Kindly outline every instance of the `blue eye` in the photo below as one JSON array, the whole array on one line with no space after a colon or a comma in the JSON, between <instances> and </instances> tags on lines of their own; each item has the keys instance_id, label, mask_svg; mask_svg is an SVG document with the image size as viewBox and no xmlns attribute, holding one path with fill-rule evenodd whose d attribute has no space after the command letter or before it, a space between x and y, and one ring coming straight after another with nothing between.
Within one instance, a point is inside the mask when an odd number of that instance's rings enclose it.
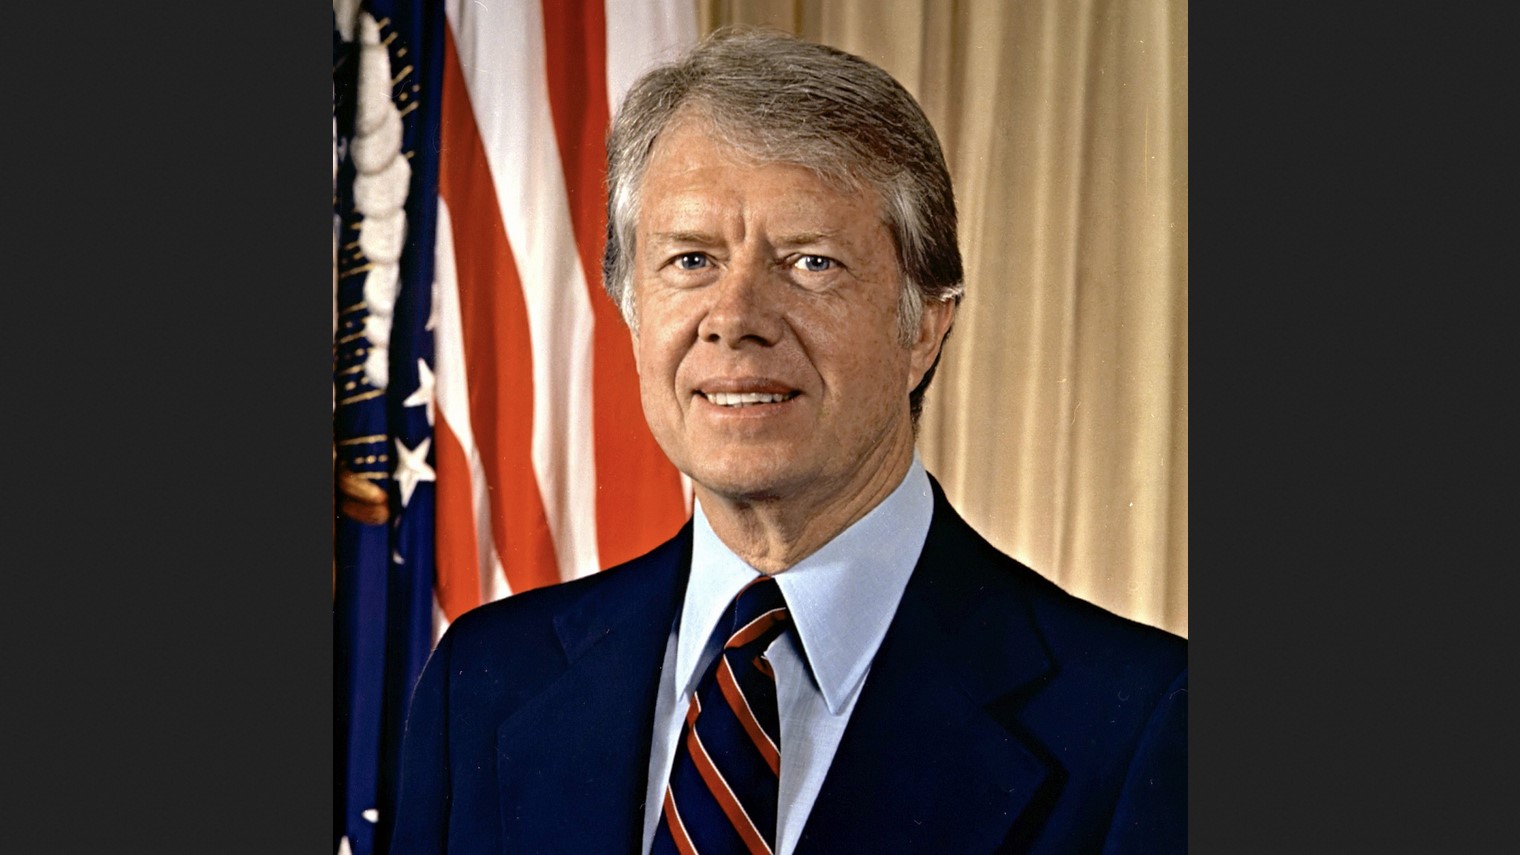
<instances>
[{"instance_id":1,"label":"blue eye","mask_svg":"<svg viewBox=\"0 0 1520 855\"><path fill-rule=\"evenodd\" d=\"M707 260L705 254L696 252L686 253L677 256L674 262L677 267L684 270L695 270L706 266Z\"/></svg>"},{"instance_id":2,"label":"blue eye","mask_svg":"<svg viewBox=\"0 0 1520 855\"><path fill-rule=\"evenodd\" d=\"M798 259L795 265L803 270L814 273L827 271L837 264L834 260L827 257L815 255L804 255Z\"/></svg>"}]
</instances>

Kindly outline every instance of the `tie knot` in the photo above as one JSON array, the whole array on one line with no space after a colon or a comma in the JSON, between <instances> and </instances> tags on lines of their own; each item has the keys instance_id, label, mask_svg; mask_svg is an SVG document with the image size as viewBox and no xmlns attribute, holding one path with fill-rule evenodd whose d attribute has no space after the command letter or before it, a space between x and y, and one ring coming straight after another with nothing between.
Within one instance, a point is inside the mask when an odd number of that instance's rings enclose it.
<instances>
[{"instance_id":1,"label":"tie knot","mask_svg":"<svg viewBox=\"0 0 1520 855\"><path fill-rule=\"evenodd\" d=\"M761 647L767 646L785 627L788 616L785 600L775 579L770 576L761 576L744 587L735 597L731 616L732 620L729 637L723 648L734 649L757 644Z\"/></svg>"}]
</instances>

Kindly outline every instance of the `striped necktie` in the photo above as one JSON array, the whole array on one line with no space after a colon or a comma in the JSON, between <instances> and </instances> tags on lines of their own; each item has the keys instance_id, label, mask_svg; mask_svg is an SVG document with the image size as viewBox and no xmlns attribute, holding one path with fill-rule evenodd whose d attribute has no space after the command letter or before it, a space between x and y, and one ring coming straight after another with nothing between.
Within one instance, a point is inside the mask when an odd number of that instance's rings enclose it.
<instances>
[{"instance_id":1,"label":"striped necktie","mask_svg":"<svg viewBox=\"0 0 1520 855\"><path fill-rule=\"evenodd\" d=\"M780 732L774 673L762 653L790 624L782 593L773 577L761 576L739 591L728 613L729 623L719 625L727 639L722 650L702 676L687 712L664 796L663 812L651 850L652 855L720 855L724 853L770 853L774 851L777 827Z\"/></svg>"}]
</instances>

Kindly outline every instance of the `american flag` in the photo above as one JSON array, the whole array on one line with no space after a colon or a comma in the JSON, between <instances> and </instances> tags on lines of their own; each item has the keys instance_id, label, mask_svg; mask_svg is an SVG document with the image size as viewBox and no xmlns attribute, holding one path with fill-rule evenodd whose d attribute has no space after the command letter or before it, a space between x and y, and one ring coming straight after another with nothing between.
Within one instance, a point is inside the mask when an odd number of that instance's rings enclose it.
<instances>
[{"instance_id":1,"label":"american flag","mask_svg":"<svg viewBox=\"0 0 1520 855\"><path fill-rule=\"evenodd\" d=\"M439 602L448 621L481 601L590 573L637 556L667 538L686 516L688 490L651 438L643 418L628 332L600 285L600 261L605 232L604 140L613 106L641 71L696 39L695 7L689 0L603 4L599 0L492 2L447 2L439 190L437 400Z\"/></svg>"},{"instance_id":2,"label":"american flag","mask_svg":"<svg viewBox=\"0 0 1520 855\"><path fill-rule=\"evenodd\" d=\"M640 72L696 40L696 11L690 0L522 0L334 0L335 453L338 463L389 492L389 520L376 526L341 517L336 532L335 631L338 738L335 846L340 853L385 853L407 698L433 641L466 609L516 592L593 573L639 555L673 534L689 513L690 488L658 449L643 420L627 330L600 285L600 257L605 232L604 137L617 101Z\"/></svg>"}]
</instances>

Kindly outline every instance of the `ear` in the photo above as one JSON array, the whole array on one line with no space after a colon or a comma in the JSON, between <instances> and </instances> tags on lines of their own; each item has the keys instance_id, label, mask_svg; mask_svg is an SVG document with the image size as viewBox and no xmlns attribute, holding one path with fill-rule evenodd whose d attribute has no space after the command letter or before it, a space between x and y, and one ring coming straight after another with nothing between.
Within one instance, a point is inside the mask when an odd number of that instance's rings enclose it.
<instances>
[{"instance_id":1,"label":"ear","mask_svg":"<svg viewBox=\"0 0 1520 855\"><path fill-rule=\"evenodd\" d=\"M925 303L916 338L910 346L910 370L907 387L909 393L918 386L924 376L934 365L939 356L944 340L952 325L958 306L953 300L932 300Z\"/></svg>"}]
</instances>

